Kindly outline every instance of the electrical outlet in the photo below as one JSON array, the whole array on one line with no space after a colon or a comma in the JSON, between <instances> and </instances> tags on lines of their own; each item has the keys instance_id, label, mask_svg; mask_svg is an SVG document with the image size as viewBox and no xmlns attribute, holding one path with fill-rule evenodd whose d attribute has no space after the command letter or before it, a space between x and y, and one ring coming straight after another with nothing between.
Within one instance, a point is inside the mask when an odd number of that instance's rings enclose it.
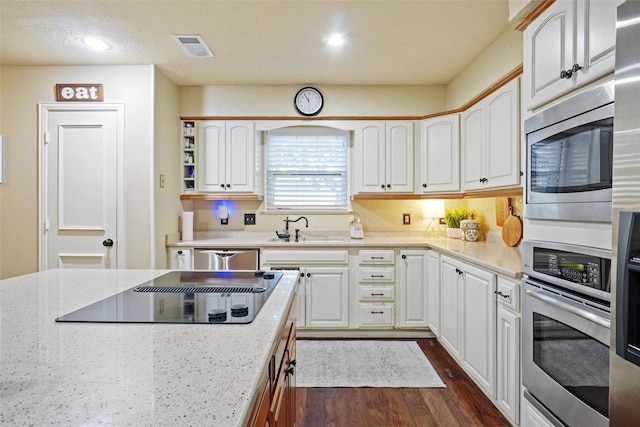
<instances>
[{"instance_id":1,"label":"electrical outlet","mask_svg":"<svg viewBox=\"0 0 640 427\"><path fill-rule=\"evenodd\" d=\"M225 219L221 219L221 225L228 225L228 218L223 218Z\"/></svg>"},{"instance_id":2,"label":"electrical outlet","mask_svg":"<svg viewBox=\"0 0 640 427\"><path fill-rule=\"evenodd\" d=\"M410 225L411 223L411 214L409 213L404 213L403 216L403 225Z\"/></svg>"},{"instance_id":3,"label":"electrical outlet","mask_svg":"<svg viewBox=\"0 0 640 427\"><path fill-rule=\"evenodd\" d=\"M244 216L244 224L247 225L256 225L256 215L252 213L245 213Z\"/></svg>"},{"instance_id":4,"label":"electrical outlet","mask_svg":"<svg viewBox=\"0 0 640 427\"><path fill-rule=\"evenodd\" d=\"M164 174L160 174L159 185L160 188L165 188L165 176Z\"/></svg>"}]
</instances>

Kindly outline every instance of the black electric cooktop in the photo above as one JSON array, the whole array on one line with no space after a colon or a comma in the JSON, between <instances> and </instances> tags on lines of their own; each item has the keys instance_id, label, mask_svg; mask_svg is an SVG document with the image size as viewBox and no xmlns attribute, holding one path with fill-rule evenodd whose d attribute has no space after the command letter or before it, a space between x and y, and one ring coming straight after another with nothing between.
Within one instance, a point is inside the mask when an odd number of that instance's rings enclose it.
<instances>
[{"instance_id":1,"label":"black electric cooktop","mask_svg":"<svg viewBox=\"0 0 640 427\"><path fill-rule=\"evenodd\" d=\"M207 324L240 324L251 323L282 276L282 272L268 271L174 271L55 319L58 322L148 323Z\"/></svg>"}]
</instances>

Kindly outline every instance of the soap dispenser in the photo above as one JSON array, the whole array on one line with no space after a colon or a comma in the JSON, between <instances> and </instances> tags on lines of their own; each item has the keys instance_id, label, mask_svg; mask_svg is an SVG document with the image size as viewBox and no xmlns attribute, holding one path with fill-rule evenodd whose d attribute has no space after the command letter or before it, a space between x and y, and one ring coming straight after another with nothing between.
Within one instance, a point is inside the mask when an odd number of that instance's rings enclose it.
<instances>
[{"instance_id":1,"label":"soap dispenser","mask_svg":"<svg viewBox=\"0 0 640 427\"><path fill-rule=\"evenodd\" d=\"M360 220L360 218L356 218L351 224L350 231L350 237L356 239L361 239L364 237L363 226Z\"/></svg>"}]
</instances>

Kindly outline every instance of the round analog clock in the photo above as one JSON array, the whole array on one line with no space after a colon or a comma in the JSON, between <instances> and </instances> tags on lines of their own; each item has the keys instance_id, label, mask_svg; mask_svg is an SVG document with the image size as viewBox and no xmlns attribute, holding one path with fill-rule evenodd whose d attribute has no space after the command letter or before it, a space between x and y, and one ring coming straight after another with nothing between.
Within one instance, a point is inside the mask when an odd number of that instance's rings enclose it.
<instances>
[{"instance_id":1,"label":"round analog clock","mask_svg":"<svg viewBox=\"0 0 640 427\"><path fill-rule=\"evenodd\" d=\"M304 87L297 92L294 98L294 106L298 113L304 116L315 116L323 109L323 97L319 90L312 87Z\"/></svg>"}]
</instances>

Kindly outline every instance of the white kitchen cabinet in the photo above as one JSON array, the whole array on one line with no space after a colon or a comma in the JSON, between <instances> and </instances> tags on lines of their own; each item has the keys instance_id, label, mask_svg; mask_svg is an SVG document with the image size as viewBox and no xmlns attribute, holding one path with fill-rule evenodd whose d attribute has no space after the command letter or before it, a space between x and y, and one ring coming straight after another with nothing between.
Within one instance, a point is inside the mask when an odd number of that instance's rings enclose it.
<instances>
[{"instance_id":1,"label":"white kitchen cabinet","mask_svg":"<svg viewBox=\"0 0 640 427\"><path fill-rule=\"evenodd\" d=\"M297 310L298 316L296 325L298 329L311 328L349 328L349 258L347 249L318 249L310 250L288 249L264 249L261 254L263 268L277 269L282 268L299 268L301 282L297 298Z\"/></svg>"},{"instance_id":2,"label":"white kitchen cabinet","mask_svg":"<svg viewBox=\"0 0 640 427\"><path fill-rule=\"evenodd\" d=\"M404 249L399 251L399 255L397 260L398 276L397 284L398 296L397 326L401 328L406 327L417 328L428 327L429 320L428 311L429 304L428 303L429 260L428 255L429 251L425 250L412 250Z\"/></svg>"},{"instance_id":3,"label":"white kitchen cabinet","mask_svg":"<svg viewBox=\"0 0 640 427\"><path fill-rule=\"evenodd\" d=\"M355 130L355 159L353 171L355 178L355 193L412 193L414 188L414 134L412 121L372 121L360 124Z\"/></svg>"},{"instance_id":4,"label":"white kitchen cabinet","mask_svg":"<svg viewBox=\"0 0 640 427\"><path fill-rule=\"evenodd\" d=\"M440 297L440 306L441 310L440 323L440 342L456 360L460 361L462 356L462 309L461 305L463 288L463 277L462 262L450 257L441 254L440 271L441 276Z\"/></svg>"},{"instance_id":5,"label":"white kitchen cabinet","mask_svg":"<svg viewBox=\"0 0 640 427\"><path fill-rule=\"evenodd\" d=\"M396 273L395 250L391 249L361 249L351 257L351 265L353 281L352 287L355 297L351 308L352 312L352 328L383 329L393 328L395 324Z\"/></svg>"},{"instance_id":6,"label":"white kitchen cabinet","mask_svg":"<svg viewBox=\"0 0 640 427\"><path fill-rule=\"evenodd\" d=\"M461 118L462 158L462 187L464 191L480 190L499 187L520 185L520 115L519 78L511 81L484 99L475 104L463 112Z\"/></svg>"},{"instance_id":7,"label":"white kitchen cabinet","mask_svg":"<svg viewBox=\"0 0 640 427\"><path fill-rule=\"evenodd\" d=\"M198 150L198 190L204 192L229 193L257 193L256 183L257 179L256 152L256 139L254 127L254 123L250 121L205 121L200 124Z\"/></svg>"},{"instance_id":8,"label":"white kitchen cabinet","mask_svg":"<svg viewBox=\"0 0 640 427\"><path fill-rule=\"evenodd\" d=\"M169 248L169 267L170 269L187 271L185 270L193 270L193 250L189 248Z\"/></svg>"},{"instance_id":9,"label":"white kitchen cabinet","mask_svg":"<svg viewBox=\"0 0 640 427\"><path fill-rule=\"evenodd\" d=\"M496 336L497 344L496 365L497 369L496 382L496 397L497 405L508 418L515 424L519 424L520 410L520 310L519 305L520 287L519 283L498 276L497 289L497 321Z\"/></svg>"},{"instance_id":10,"label":"white kitchen cabinet","mask_svg":"<svg viewBox=\"0 0 640 427\"><path fill-rule=\"evenodd\" d=\"M433 334L438 338L440 337L440 285L441 281L440 276L440 253L430 250L427 255L428 259L428 316L429 320L428 325Z\"/></svg>"},{"instance_id":11,"label":"white kitchen cabinet","mask_svg":"<svg viewBox=\"0 0 640 427\"><path fill-rule=\"evenodd\" d=\"M526 110L533 110L573 90L612 72L615 64L615 42L616 8L624 0L557 0L528 26L524 33L524 56L523 103ZM574 71L574 65L580 68Z\"/></svg>"},{"instance_id":12,"label":"white kitchen cabinet","mask_svg":"<svg viewBox=\"0 0 640 427\"><path fill-rule=\"evenodd\" d=\"M467 264L463 264L462 268L464 272L463 276L462 325L462 366L475 381L477 385L484 389L490 397L495 397L495 374L496 366L495 351L496 311L496 276L482 269Z\"/></svg>"},{"instance_id":13,"label":"white kitchen cabinet","mask_svg":"<svg viewBox=\"0 0 640 427\"><path fill-rule=\"evenodd\" d=\"M301 270L301 274L304 274L305 298L305 313L306 317L305 326L309 328L347 328L349 324L348 285L348 267L307 267Z\"/></svg>"},{"instance_id":14,"label":"white kitchen cabinet","mask_svg":"<svg viewBox=\"0 0 640 427\"><path fill-rule=\"evenodd\" d=\"M430 119L422 120L419 124L419 139L418 152L416 156L416 192L421 193L456 192L460 190L460 114L451 114Z\"/></svg>"}]
</instances>

